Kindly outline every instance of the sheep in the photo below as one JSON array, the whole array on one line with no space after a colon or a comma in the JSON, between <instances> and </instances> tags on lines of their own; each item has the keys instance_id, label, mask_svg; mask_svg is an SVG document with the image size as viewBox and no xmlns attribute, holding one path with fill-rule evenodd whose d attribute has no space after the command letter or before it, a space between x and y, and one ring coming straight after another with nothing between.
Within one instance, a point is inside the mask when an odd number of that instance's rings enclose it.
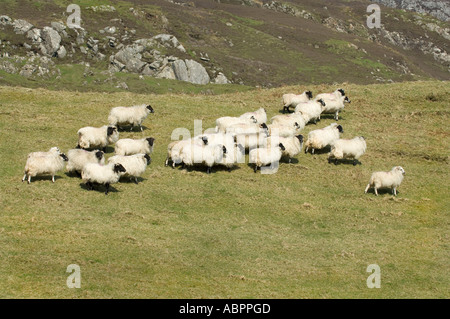
<instances>
[{"instance_id":1,"label":"sheep","mask_svg":"<svg viewBox=\"0 0 450 319\"><path fill-rule=\"evenodd\" d=\"M216 122L216 129L215 127L216 132L218 132L225 133L227 128L232 125L234 124L241 123L247 123L245 124L253 123L257 123L257 119L253 116L249 116L251 117L248 119L244 118L225 116L227 117L222 117L217 119Z\"/></svg>"},{"instance_id":2,"label":"sheep","mask_svg":"<svg viewBox=\"0 0 450 319\"><path fill-rule=\"evenodd\" d=\"M155 113L151 105L141 104L143 105L139 105L127 107L121 106L112 108L108 117L108 121L110 125L117 126L119 129L119 125L123 126L123 125L131 124L130 132L135 126L139 126L140 130L143 131L141 124L150 113Z\"/></svg>"},{"instance_id":3,"label":"sheep","mask_svg":"<svg viewBox=\"0 0 450 319\"><path fill-rule=\"evenodd\" d=\"M310 122L311 120L315 125L318 119L319 120L320 120L320 116L326 105L323 99L319 99L317 100L299 103L295 108L295 112L293 113L302 113L306 123Z\"/></svg>"},{"instance_id":4,"label":"sheep","mask_svg":"<svg viewBox=\"0 0 450 319\"><path fill-rule=\"evenodd\" d=\"M253 149L249 152L249 162L254 164L254 172L256 173L258 168L260 168L263 166L271 165L277 162L281 159L282 153L285 149L284 145L280 142L277 147L273 147L269 148L264 147Z\"/></svg>"},{"instance_id":5,"label":"sheep","mask_svg":"<svg viewBox=\"0 0 450 319\"><path fill-rule=\"evenodd\" d=\"M228 170L230 172L232 167L237 163L241 163L245 162L245 149L243 145L236 143L230 147L226 147L227 152L224 154L222 160L217 162L216 164L225 166Z\"/></svg>"},{"instance_id":6,"label":"sheep","mask_svg":"<svg viewBox=\"0 0 450 319\"><path fill-rule=\"evenodd\" d=\"M119 138L119 133L116 126L108 126L106 125L101 127L84 127L78 130L78 143L77 148L87 149L88 148L102 148L103 152L106 152L106 146L115 143Z\"/></svg>"},{"instance_id":7,"label":"sheep","mask_svg":"<svg viewBox=\"0 0 450 319\"><path fill-rule=\"evenodd\" d=\"M303 135L296 135L298 136L285 137L275 136L267 138L263 146L269 148L273 145L277 145L277 143L281 143L285 148L282 153L282 157L283 156L289 157L288 158L289 163L291 163L291 159L300 153L303 147Z\"/></svg>"},{"instance_id":8,"label":"sheep","mask_svg":"<svg viewBox=\"0 0 450 319\"><path fill-rule=\"evenodd\" d=\"M294 126L298 127L299 131L303 129L305 126L307 122L308 117L299 112L298 113L294 113L283 115L277 115L271 118L271 123L274 124L289 126L291 127Z\"/></svg>"},{"instance_id":9,"label":"sheep","mask_svg":"<svg viewBox=\"0 0 450 319\"><path fill-rule=\"evenodd\" d=\"M333 145L329 154L328 162L331 163L332 159L334 159L334 162L337 166L338 159L342 159L353 158L353 165L357 165L357 160L365 153L366 149L366 143L364 137L360 136L361 137L356 137L352 139L339 139L335 141Z\"/></svg>"},{"instance_id":10,"label":"sheep","mask_svg":"<svg viewBox=\"0 0 450 319\"><path fill-rule=\"evenodd\" d=\"M335 124L337 123L332 123L332 124L324 128L311 131L308 133L308 137L305 143L305 152L306 154L311 147L311 154L314 154L315 149L322 149L328 146L332 146L336 140L340 139L340 133L343 133L343 127L340 125Z\"/></svg>"},{"instance_id":11,"label":"sheep","mask_svg":"<svg viewBox=\"0 0 450 319\"><path fill-rule=\"evenodd\" d=\"M247 150L251 150L256 148L262 146L264 142L267 137L267 133L260 133L256 134L239 134L235 135L236 143L240 144Z\"/></svg>"},{"instance_id":12,"label":"sheep","mask_svg":"<svg viewBox=\"0 0 450 319\"><path fill-rule=\"evenodd\" d=\"M115 155L132 155L142 153L150 155L153 151L154 143L155 139L151 137L149 138L137 139L133 139L127 138L118 140L115 145Z\"/></svg>"},{"instance_id":13,"label":"sheep","mask_svg":"<svg viewBox=\"0 0 450 319\"><path fill-rule=\"evenodd\" d=\"M256 119L256 123L262 124L267 122L267 116L265 108L261 108L253 112L248 112L243 114L238 118L245 119Z\"/></svg>"},{"instance_id":14,"label":"sheep","mask_svg":"<svg viewBox=\"0 0 450 319\"><path fill-rule=\"evenodd\" d=\"M75 172L81 176L81 172L84 166L88 163L98 163L104 165L105 161L104 152L98 150L88 151L81 149L72 149L67 152L68 162L66 168L68 172Z\"/></svg>"},{"instance_id":15,"label":"sheep","mask_svg":"<svg viewBox=\"0 0 450 319\"><path fill-rule=\"evenodd\" d=\"M105 185L105 195L107 195L109 191L110 184L117 183L123 173L126 173L126 169L120 164L109 163L105 165L102 165L98 163L89 163L84 166L82 173L82 179L88 189L88 190L92 190L94 184Z\"/></svg>"},{"instance_id":16,"label":"sheep","mask_svg":"<svg viewBox=\"0 0 450 319\"><path fill-rule=\"evenodd\" d=\"M239 134L244 135L254 134L258 134L262 133L267 135L268 133L268 128L266 124L264 123L260 124L248 123L237 123L232 125L231 125L226 129L227 134L231 134L231 135L235 136Z\"/></svg>"},{"instance_id":17,"label":"sheep","mask_svg":"<svg viewBox=\"0 0 450 319\"><path fill-rule=\"evenodd\" d=\"M51 174L53 184L55 181L55 174L64 168L64 162L68 160L66 155L60 151L58 147L53 147L47 152L33 152L28 154L23 176L22 183L28 177L27 183L30 184L31 182L31 177L34 177L38 175Z\"/></svg>"},{"instance_id":18,"label":"sheep","mask_svg":"<svg viewBox=\"0 0 450 319\"><path fill-rule=\"evenodd\" d=\"M372 173L370 180L365 190L366 194L370 187L373 187L375 192L376 196L378 196L377 188L391 188L394 196L397 196L397 189L400 185L403 180L405 173L404 169L400 166L395 166L389 172L380 171Z\"/></svg>"},{"instance_id":19,"label":"sheep","mask_svg":"<svg viewBox=\"0 0 450 319\"><path fill-rule=\"evenodd\" d=\"M205 164L207 167L207 174L211 174L211 167L215 164L222 162L224 156L227 152L227 148L223 145L208 145L204 146L197 144L191 143L184 146L181 152L180 157L183 164L190 167L196 164Z\"/></svg>"},{"instance_id":20,"label":"sheep","mask_svg":"<svg viewBox=\"0 0 450 319\"><path fill-rule=\"evenodd\" d=\"M307 90L309 91L304 91L303 93L298 95L290 93L286 94L283 94L282 98L283 102L283 113L288 112L290 107L294 107L299 103L303 102L307 102L312 99L313 96L311 91Z\"/></svg>"},{"instance_id":21,"label":"sheep","mask_svg":"<svg viewBox=\"0 0 450 319\"><path fill-rule=\"evenodd\" d=\"M205 136L197 139L195 138L191 138L183 140L179 140L171 142L168 146L167 151L167 155L165 163L165 166L168 166L170 159L172 162L172 168L175 168L176 164L180 164L181 162L180 154L184 146L191 144L206 145L208 144L208 138Z\"/></svg>"},{"instance_id":22,"label":"sheep","mask_svg":"<svg viewBox=\"0 0 450 319\"><path fill-rule=\"evenodd\" d=\"M142 175L145 171L146 167L151 163L151 159L149 155L144 153L129 155L116 155L109 158L108 163L121 164L125 168L126 172L123 176L129 176L130 178L134 178L134 182L138 185L138 177Z\"/></svg>"},{"instance_id":23,"label":"sheep","mask_svg":"<svg viewBox=\"0 0 450 319\"><path fill-rule=\"evenodd\" d=\"M324 109L322 113L329 114L329 113L333 113L335 114L334 118L337 122L339 117L339 115L338 117L340 111L344 108L345 104L345 102L351 103L351 102L347 96L345 96L345 91L342 89L338 89L332 93L326 93L318 94L315 99L318 100L318 99L322 99L325 103L326 104Z\"/></svg>"},{"instance_id":24,"label":"sheep","mask_svg":"<svg viewBox=\"0 0 450 319\"><path fill-rule=\"evenodd\" d=\"M295 122L294 125L289 125L291 126L276 123L274 124L269 124L268 127L268 136L277 135L281 137L287 137L295 135L296 131L301 129L297 122Z\"/></svg>"}]
</instances>

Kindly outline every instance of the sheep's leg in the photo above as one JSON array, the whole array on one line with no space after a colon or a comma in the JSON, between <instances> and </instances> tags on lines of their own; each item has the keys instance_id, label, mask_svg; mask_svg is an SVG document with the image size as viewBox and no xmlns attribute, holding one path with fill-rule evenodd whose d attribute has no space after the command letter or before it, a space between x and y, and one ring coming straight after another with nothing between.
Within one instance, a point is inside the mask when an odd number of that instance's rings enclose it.
<instances>
[{"instance_id":1,"label":"sheep's leg","mask_svg":"<svg viewBox=\"0 0 450 319\"><path fill-rule=\"evenodd\" d=\"M142 133L143 129L141 125L139 125L141 131Z\"/></svg>"},{"instance_id":2,"label":"sheep's leg","mask_svg":"<svg viewBox=\"0 0 450 319\"><path fill-rule=\"evenodd\" d=\"M167 157L165 161L165 165L167 168L168 165L169 157Z\"/></svg>"},{"instance_id":3,"label":"sheep's leg","mask_svg":"<svg viewBox=\"0 0 450 319\"><path fill-rule=\"evenodd\" d=\"M174 169L176 165L176 163L174 161L172 164L172 168Z\"/></svg>"},{"instance_id":4,"label":"sheep's leg","mask_svg":"<svg viewBox=\"0 0 450 319\"><path fill-rule=\"evenodd\" d=\"M288 163L290 164L291 162L291 158L289 157Z\"/></svg>"},{"instance_id":5,"label":"sheep's leg","mask_svg":"<svg viewBox=\"0 0 450 319\"><path fill-rule=\"evenodd\" d=\"M378 196L377 187L374 187L374 189L376 196Z\"/></svg>"},{"instance_id":6,"label":"sheep's leg","mask_svg":"<svg viewBox=\"0 0 450 319\"><path fill-rule=\"evenodd\" d=\"M105 186L106 189L105 194L106 196L108 194L110 185L109 183L106 183Z\"/></svg>"},{"instance_id":7,"label":"sheep's leg","mask_svg":"<svg viewBox=\"0 0 450 319\"><path fill-rule=\"evenodd\" d=\"M309 146L305 147L305 154L307 154L309 148L307 147Z\"/></svg>"},{"instance_id":8,"label":"sheep's leg","mask_svg":"<svg viewBox=\"0 0 450 319\"><path fill-rule=\"evenodd\" d=\"M367 192L370 187L370 182L365 189L365 193L367 193Z\"/></svg>"},{"instance_id":9,"label":"sheep's leg","mask_svg":"<svg viewBox=\"0 0 450 319\"><path fill-rule=\"evenodd\" d=\"M335 114L335 120L338 121L338 112L339 114L338 110Z\"/></svg>"},{"instance_id":10,"label":"sheep's leg","mask_svg":"<svg viewBox=\"0 0 450 319\"><path fill-rule=\"evenodd\" d=\"M52 175L52 181L54 184L55 180L55 175Z\"/></svg>"},{"instance_id":11,"label":"sheep's leg","mask_svg":"<svg viewBox=\"0 0 450 319\"><path fill-rule=\"evenodd\" d=\"M334 164L337 165L338 164L338 160L337 157L334 161Z\"/></svg>"},{"instance_id":12,"label":"sheep's leg","mask_svg":"<svg viewBox=\"0 0 450 319\"><path fill-rule=\"evenodd\" d=\"M395 186L393 189L394 196L397 196L397 192Z\"/></svg>"},{"instance_id":13,"label":"sheep's leg","mask_svg":"<svg viewBox=\"0 0 450 319\"><path fill-rule=\"evenodd\" d=\"M207 174L210 174L211 172L211 167L208 166L207 169Z\"/></svg>"},{"instance_id":14,"label":"sheep's leg","mask_svg":"<svg viewBox=\"0 0 450 319\"><path fill-rule=\"evenodd\" d=\"M312 148L311 153L313 156L314 152L314 148Z\"/></svg>"},{"instance_id":15,"label":"sheep's leg","mask_svg":"<svg viewBox=\"0 0 450 319\"><path fill-rule=\"evenodd\" d=\"M138 184L138 179L139 178L135 177L135 183Z\"/></svg>"},{"instance_id":16,"label":"sheep's leg","mask_svg":"<svg viewBox=\"0 0 450 319\"><path fill-rule=\"evenodd\" d=\"M31 175L28 175L28 184L32 183L31 182Z\"/></svg>"},{"instance_id":17,"label":"sheep's leg","mask_svg":"<svg viewBox=\"0 0 450 319\"><path fill-rule=\"evenodd\" d=\"M23 177L22 182L26 180L27 175L26 171Z\"/></svg>"},{"instance_id":18,"label":"sheep's leg","mask_svg":"<svg viewBox=\"0 0 450 319\"><path fill-rule=\"evenodd\" d=\"M355 160L357 159L353 160L353 166L356 166L357 164L357 160Z\"/></svg>"},{"instance_id":19,"label":"sheep's leg","mask_svg":"<svg viewBox=\"0 0 450 319\"><path fill-rule=\"evenodd\" d=\"M254 170L255 174L256 173L258 168L258 167L255 163Z\"/></svg>"}]
</instances>

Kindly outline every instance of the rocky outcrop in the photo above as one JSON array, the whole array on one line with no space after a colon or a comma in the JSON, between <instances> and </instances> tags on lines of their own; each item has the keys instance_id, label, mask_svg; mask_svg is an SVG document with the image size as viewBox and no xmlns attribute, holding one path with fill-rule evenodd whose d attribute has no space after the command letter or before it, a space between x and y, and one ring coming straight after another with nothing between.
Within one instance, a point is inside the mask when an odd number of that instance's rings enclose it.
<instances>
[{"instance_id":1,"label":"rocky outcrop","mask_svg":"<svg viewBox=\"0 0 450 319\"><path fill-rule=\"evenodd\" d=\"M407 0L371 0L371 1L393 8L403 9L420 13L427 13L443 21L450 21L450 5L449 1L445 0Z\"/></svg>"}]
</instances>

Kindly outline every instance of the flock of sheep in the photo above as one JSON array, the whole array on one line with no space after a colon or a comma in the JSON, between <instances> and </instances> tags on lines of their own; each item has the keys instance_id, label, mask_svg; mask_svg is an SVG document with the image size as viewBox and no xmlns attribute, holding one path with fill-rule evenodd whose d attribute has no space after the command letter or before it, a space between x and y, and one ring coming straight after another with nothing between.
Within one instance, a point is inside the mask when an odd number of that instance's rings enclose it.
<instances>
[{"instance_id":1,"label":"flock of sheep","mask_svg":"<svg viewBox=\"0 0 450 319\"><path fill-rule=\"evenodd\" d=\"M268 166L273 167L285 156L289 161L301 152L305 143L305 153L332 147L328 157L328 162L338 164L340 160L352 159L355 166L366 150L366 143L364 137L358 136L351 139L342 139L343 127L335 123L323 128L310 131L305 142L300 132L308 123L317 123L322 113L332 113L336 121L345 104L350 102L343 89L338 89L334 92L318 94L314 99L311 91L306 91L299 95L291 94L283 94L283 114L272 117L269 125L265 109L261 108L253 112L248 112L236 117L227 116L218 118L214 131L190 138L171 142L168 146L165 166L171 161L174 168L178 163L185 167L190 167L197 164L206 166L206 170L209 174L213 166L224 166L230 170L237 163L244 163L247 150L250 162L254 164L254 171ZM138 177L142 175L151 161L150 155L153 150L154 138L134 139L119 139L119 126L131 125L131 130L137 125L142 132L141 124L149 114L155 112L150 105L139 105L128 107L113 107L108 118L109 125L98 127L83 127L78 132L78 143L77 148L69 150L66 157L56 146L46 152L33 152L28 155L23 182L28 176L28 184L33 176L51 174L53 183L55 174L64 168L64 162L67 161L67 171L78 173L89 190L96 184L104 185L108 194L110 184L117 183L122 176L128 176L138 183ZM374 172L364 192L373 187L377 196L379 188L391 188L394 195L405 174L403 167L397 166L388 172ZM106 165L104 154L109 144L115 144L115 155L109 158ZM295 111L290 112L291 106Z\"/></svg>"}]
</instances>

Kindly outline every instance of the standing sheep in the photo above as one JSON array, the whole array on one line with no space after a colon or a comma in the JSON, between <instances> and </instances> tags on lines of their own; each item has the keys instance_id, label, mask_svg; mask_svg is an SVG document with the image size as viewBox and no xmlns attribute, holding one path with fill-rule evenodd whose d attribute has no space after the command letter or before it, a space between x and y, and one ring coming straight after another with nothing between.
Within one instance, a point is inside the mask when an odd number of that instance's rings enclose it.
<instances>
[{"instance_id":1,"label":"standing sheep","mask_svg":"<svg viewBox=\"0 0 450 319\"><path fill-rule=\"evenodd\" d=\"M66 155L60 151L58 147L53 147L47 152L33 152L28 155L24 171L22 182L28 177L28 184L32 183L31 182L31 177L34 177L38 175L50 174L52 177L52 182L55 183L55 174L64 168L64 162L68 160Z\"/></svg>"},{"instance_id":2,"label":"standing sheep","mask_svg":"<svg viewBox=\"0 0 450 319\"><path fill-rule=\"evenodd\" d=\"M272 137L268 137L265 142L264 147L270 148L272 145L276 145L277 143L281 143L285 148L282 153L282 157L283 156L289 157L288 158L289 163L291 163L291 159L296 156L300 153L303 147L303 135L299 135L295 136L287 137L276 136Z\"/></svg>"},{"instance_id":3,"label":"standing sheep","mask_svg":"<svg viewBox=\"0 0 450 319\"><path fill-rule=\"evenodd\" d=\"M98 128L94 127L84 127L78 130L78 143L77 148L81 148L85 149L90 148L102 148L103 152L106 152L106 146L115 143L119 138L119 133L116 126L105 126L107 125Z\"/></svg>"},{"instance_id":4,"label":"standing sheep","mask_svg":"<svg viewBox=\"0 0 450 319\"><path fill-rule=\"evenodd\" d=\"M280 161L282 154L282 152L286 149L282 143L279 143L278 146L270 148L264 147L253 149L249 152L249 162L254 164L254 172L256 173L258 168L260 168L263 166L272 165L272 164Z\"/></svg>"},{"instance_id":5,"label":"standing sheep","mask_svg":"<svg viewBox=\"0 0 450 319\"><path fill-rule=\"evenodd\" d=\"M297 130L300 130L300 126L296 121L293 126L291 126L275 123L277 124L269 124L268 127L268 136L276 135L282 137L287 137L294 136Z\"/></svg>"},{"instance_id":6,"label":"standing sheep","mask_svg":"<svg viewBox=\"0 0 450 319\"><path fill-rule=\"evenodd\" d=\"M119 181L121 174L125 173L126 169L120 164L116 164L110 163L106 165L102 165L97 163L89 163L84 166L82 173L82 181L87 185L88 190L92 190L94 184L105 185L105 195L107 195L109 191L110 184L116 183Z\"/></svg>"},{"instance_id":7,"label":"standing sheep","mask_svg":"<svg viewBox=\"0 0 450 319\"><path fill-rule=\"evenodd\" d=\"M155 139L151 137L150 138L136 139L130 139L130 138L118 140L115 145L115 153L118 155L132 155L142 153L150 155L152 153Z\"/></svg>"},{"instance_id":8,"label":"standing sheep","mask_svg":"<svg viewBox=\"0 0 450 319\"><path fill-rule=\"evenodd\" d=\"M88 163L98 163L103 165L105 163L104 152L98 150L88 151L81 149L72 149L67 152L68 162L66 168L68 172L75 172L81 176L81 172L84 166Z\"/></svg>"},{"instance_id":9,"label":"standing sheep","mask_svg":"<svg viewBox=\"0 0 450 319\"><path fill-rule=\"evenodd\" d=\"M301 113L294 113L296 112L289 114L277 115L271 118L271 123L274 124L289 126L291 127L294 126L298 127L298 130L302 130L305 126L307 122L307 116L306 116Z\"/></svg>"},{"instance_id":10,"label":"standing sheep","mask_svg":"<svg viewBox=\"0 0 450 319\"><path fill-rule=\"evenodd\" d=\"M134 178L134 182L138 185L138 177L142 175L145 171L146 167L151 163L151 159L149 155L144 153L139 154L129 155L128 156L124 155L116 155L109 158L108 163L120 164L124 167L126 171L123 176L129 176L130 178Z\"/></svg>"},{"instance_id":11,"label":"standing sheep","mask_svg":"<svg viewBox=\"0 0 450 319\"><path fill-rule=\"evenodd\" d=\"M182 162L180 154L184 146L191 144L206 145L208 144L208 137L204 136L200 138L188 138L190 139L172 141L168 146L167 151L167 155L165 163L165 166L168 166L169 162L169 160L172 161L172 168L175 168L176 164L180 164Z\"/></svg>"},{"instance_id":12,"label":"standing sheep","mask_svg":"<svg viewBox=\"0 0 450 319\"><path fill-rule=\"evenodd\" d=\"M189 144L184 146L181 152L180 156L183 163L187 166L192 166L195 164L200 164L204 163L207 167L207 174L211 174L211 169L214 164L217 164L223 161L223 158L227 151L226 147L223 145L209 145L203 146L196 144Z\"/></svg>"},{"instance_id":13,"label":"standing sheep","mask_svg":"<svg viewBox=\"0 0 450 319\"><path fill-rule=\"evenodd\" d=\"M373 187L375 193L378 197L378 188L391 188L394 196L397 196L397 192L396 190L400 185L404 177L405 173L404 169L400 166L395 166L388 172L381 171L377 172L374 172L371 176L369 183L365 190L366 194L370 187Z\"/></svg>"},{"instance_id":14,"label":"standing sheep","mask_svg":"<svg viewBox=\"0 0 450 319\"><path fill-rule=\"evenodd\" d=\"M293 113L302 113L306 123L310 122L311 120L315 125L318 119L319 120L320 120L320 116L326 105L322 98L317 100L299 103L295 108L295 112Z\"/></svg>"},{"instance_id":15,"label":"standing sheep","mask_svg":"<svg viewBox=\"0 0 450 319\"><path fill-rule=\"evenodd\" d=\"M345 104L345 102L352 103L349 99L345 94L344 90L342 89L337 89L337 90L331 93L326 93L318 94L315 99L318 100L318 99L322 99L325 103L326 104L324 109L322 113L333 113L335 114L334 118L337 122L338 120L338 115L340 111L344 108Z\"/></svg>"},{"instance_id":16,"label":"standing sheep","mask_svg":"<svg viewBox=\"0 0 450 319\"><path fill-rule=\"evenodd\" d=\"M283 105L283 113L288 112L290 107L296 107L297 103L307 102L312 99L313 96L311 91L304 91L303 93L298 95L290 93L282 95Z\"/></svg>"},{"instance_id":17,"label":"standing sheep","mask_svg":"<svg viewBox=\"0 0 450 319\"><path fill-rule=\"evenodd\" d=\"M251 115L250 119L244 118L225 116L227 117L222 117L217 119L216 122L216 132L225 133L228 127L234 124L243 123L248 124L253 123L257 123L256 117L252 116Z\"/></svg>"},{"instance_id":18,"label":"standing sheep","mask_svg":"<svg viewBox=\"0 0 450 319\"><path fill-rule=\"evenodd\" d=\"M139 126L140 130L143 131L141 124L150 113L155 113L151 105L147 105L143 104L144 105L138 105L134 106L126 107L121 106L112 108L108 117L109 124L117 127L125 125L131 125L130 132L134 126Z\"/></svg>"},{"instance_id":19,"label":"standing sheep","mask_svg":"<svg viewBox=\"0 0 450 319\"><path fill-rule=\"evenodd\" d=\"M328 162L330 163L334 158L334 163L337 165L339 159L349 159L347 158L353 159L353 165L357 165L357 160L365 153L366 149L366 143L364 137L360 136L361 137L356 137L352 139L340 139L336 140L329 154Z\"/></svg>"},{"instance_id":20,"label":"standing sheep","mask_svg":"<svg viewBox=\"0 0 450 319\"><path fill-rule=\"evenodd\" d=\"M230 172L232 167L237 163L241 163L245 162L245 147L240 144L235 143L232 147L226 147L226 153L223 154L223 156L222 160L217 162L216 164L226 166L229 172Z\"/></svg>"},{"instance_id":21,"label":"standing sheep","mask_svg":"<svg viewBox=\"0 0 450 319\"><path fill-rule=\"evenodd\" d=\"M311 154L314 154L315 149L322 149L328 146L332 146L336 140L340 139L340 133L343 133L343 127L340 125L335 124L337 123L332 123L332 124L324 128L311 131L308 133L308 137L305 143L305 152L306 154L311 147Z\"/></svg>"},{"instance_id":22,"label":"standing sheep","mask_svg":"<svg viewBox=\"0 0 450 319\"><path fill-rule=\"evenodd\" d=\"M262 124L267 122L267 116L265 108L261 108L253 112L248 112L243 114L238 118L251 120L252 119L256 119L256 123Z\"/></svg>"}]
</instances>

